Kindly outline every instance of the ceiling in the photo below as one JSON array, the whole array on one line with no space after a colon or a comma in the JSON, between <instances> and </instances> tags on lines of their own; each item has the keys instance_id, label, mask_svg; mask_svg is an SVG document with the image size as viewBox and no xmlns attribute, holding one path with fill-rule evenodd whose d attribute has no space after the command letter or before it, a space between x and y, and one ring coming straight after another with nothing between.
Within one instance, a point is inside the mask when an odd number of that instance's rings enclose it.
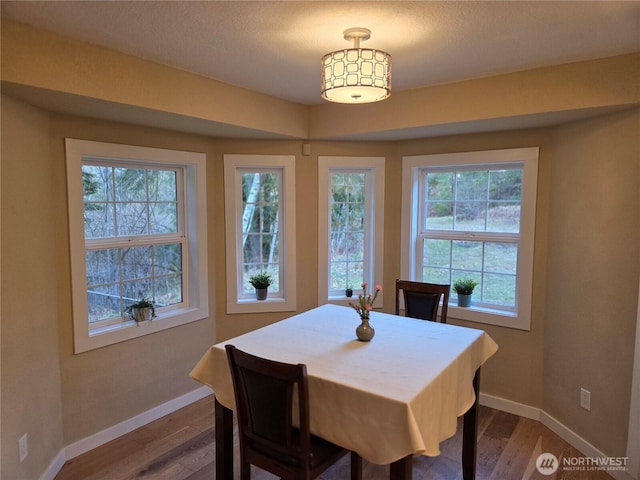
<instances>
[{"instance_id":1,"label":"ceiling","mask_svg":"<svg viewBox=\"0 0 640 480\"><path fill-rule=\"evenodd\" d=\"M361 46L386 50L393 58L393 92L541 67L640 51L640 1L518 1L514 2L358 1L325 2L311 1L4 1L0 2L1 16L38 27L255 91L306 105L320 104L320 59L326 52L351 46L343 37L343 31L351 27L366 27L372 31L371 39Z\"/></svg>"}]
</instances>

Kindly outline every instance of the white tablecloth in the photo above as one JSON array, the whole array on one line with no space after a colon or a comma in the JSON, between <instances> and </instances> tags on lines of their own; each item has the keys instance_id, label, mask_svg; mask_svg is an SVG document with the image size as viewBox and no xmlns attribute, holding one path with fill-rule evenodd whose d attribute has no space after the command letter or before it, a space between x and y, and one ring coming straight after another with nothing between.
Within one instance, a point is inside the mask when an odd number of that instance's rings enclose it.
<instances>
[{"instance_id":1,"label":"white tablecloth","mask_svg":"<svg viewBox=\"0 0 640 480\"><path fill-rule=\"evenodd\" d=\"M376 330L374 339L369 343L357 341L354 330L361 320L351 308L332 305L325 305L216 345L209 349L191 372L192 378L211 387L221 405L235 410L233 390L224 344L231 344L252 354L284 362L306 364L309 378L311 429L317 435L356 452L368 461L379 464L391 463L410 454L438 455L440 442L454 435L457 427L457 418L473 404L475 398L472 382L476 370L497 351L497 345L484 331L375 312L371 313L371 324Z\"/></svg>"}]
</instances>

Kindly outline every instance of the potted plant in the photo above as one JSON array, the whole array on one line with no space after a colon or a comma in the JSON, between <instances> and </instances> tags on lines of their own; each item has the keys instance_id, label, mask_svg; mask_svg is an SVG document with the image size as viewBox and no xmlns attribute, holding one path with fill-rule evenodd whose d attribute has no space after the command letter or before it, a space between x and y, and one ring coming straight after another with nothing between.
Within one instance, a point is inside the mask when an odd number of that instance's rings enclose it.
<instances>
[{"instance_id":1,"label":"potted plant","mask_svg":"<svg viewBox=\"0 0 640 480\"><path fill-rule=\"evenodd\" d=\"M155 311L155 307L154 302L143 296L139 301L130 305L126 307L126 311L130 316L131 319L135 320L138 325L142 323L150 321L157 316Z\"/></svg>"},{"instance_id":2,"label":"potted plant","mask_svg":"<svg viewBox=\"0 0 640 480\"><path fill-rule=\"evenodd\" d=\"M471 296L475 287L479 284L475 280L468 278L462 278L455 281L453 285L453 290L457 293L458 301L458 306L463 307L469 307L471 304Z\"/></svg>"},{"instance_id":3,"label":"potted plant","mask_svg":"<svg viewBox=\"0 0 640 480\"><path fill-rule=\"evenodd\" d=\"M345 295L347 298L351 298L353 294L353 289L351 285L347 285L347 286L345 290Z\"/></svg>"},{"instance_id":4,"label":"potted plant","mask_svg":"<svg viewBox=\"0 0 640 480\"><path fill-rule=\"evenodd\" d=\"M257 300L265 300L267 297L267 291L268 287L272 284L273 280L270 274L266 271L262 271L249 276L249 282L256 290L256 296Z\"/></svg>"}]
</instances>

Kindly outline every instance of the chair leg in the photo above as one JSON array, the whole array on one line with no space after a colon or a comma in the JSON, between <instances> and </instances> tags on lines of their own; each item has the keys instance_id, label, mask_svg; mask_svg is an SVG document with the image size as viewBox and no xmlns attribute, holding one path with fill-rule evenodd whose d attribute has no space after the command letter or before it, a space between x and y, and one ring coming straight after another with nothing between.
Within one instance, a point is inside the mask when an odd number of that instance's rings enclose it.
<instances>
[{"instance_id":1,"label":"chair leg","mask_svg":"<svg viewBox=\"0 0 640 480\"><path fill-rule=\"evenodd\" d=\"M241 480L250 480L251 478L251 464L243 461L241 459L240 472L240 476Z\"/></svg>"},{"instance_id":2,"label":"chair leg","mask_svg":"<svg viewBox=\"0 0 640 480\"><path fill-rule=\"evenodd\" d=\"M362 474L363 468L362 459L356 452L351 452L351 456L350 460L351 466L351 480L362 480Z\"/></svg>"}]
</instances>

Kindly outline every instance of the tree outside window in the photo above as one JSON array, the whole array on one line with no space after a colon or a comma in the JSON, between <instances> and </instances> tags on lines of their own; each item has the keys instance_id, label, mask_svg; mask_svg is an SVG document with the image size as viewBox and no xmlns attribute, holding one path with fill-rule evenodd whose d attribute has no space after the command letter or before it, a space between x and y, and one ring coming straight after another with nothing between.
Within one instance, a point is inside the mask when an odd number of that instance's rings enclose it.
<instances>
[{"instance_id":1,"label":"tree outside window","mask_svg":"<svg viewBox=\"0 0 640 480\"><path fill-rule=\"evenodd\" d=\"M423 281L435 283L452 284L460 278L471 278L479 284L474 293L474 304L512 310L516 309L517 268L520 228L520 213L523 167L518 165L485 169L469 168L424 170L422 181L425 198L424 207L420 216L423 227L420 236L422 241L421 274Z\"/></svg>"},{"instance_id":2,"label":"tree outside window","mask_svg":"<svg viewBox=\"0 0 640 480\"><path fill-rule=\"evenodd\" d=\"M274 280L269 288L271 295L278 295L280 291L280 257L279 253L280 241L280 204L279 195L281 179L279 172L242 172L242 272L242 292L246 295L254 295L254 289L249 282L251 275L263 271L268 272Z\"/></svg>"},{"instance_id":3,"label":"tree outside window","mask_svg":"<svg viewBox=\"0 0 640 480\"><path fill-rule=\"evenodd\" d=\"M367 227L370 223L366 216L367 209L366 194L366 172L335 172L330 174L331 190L331 206L329 267L329 290L340 294L347 288L354 288L359 289L366 277L365 253L368 236Z\"/></svg>"},{"instance_id":4,"label":"tree outside window","mask_svg":"<svg viewBox=\"0 0 640 480\"><path fill-rule=\"evenodd\" d=\"M182 172L177 169L164 169L140 167L124 167L86 161L82 168L84 199L84 225L86 248L86 265L88 321L94 326L127 320L125 313L126 307L144 297L152 300L158 309L183 302L183 264L184 236L181 231L182 202L178 194Z\"/></svg>"}]
</instances>

